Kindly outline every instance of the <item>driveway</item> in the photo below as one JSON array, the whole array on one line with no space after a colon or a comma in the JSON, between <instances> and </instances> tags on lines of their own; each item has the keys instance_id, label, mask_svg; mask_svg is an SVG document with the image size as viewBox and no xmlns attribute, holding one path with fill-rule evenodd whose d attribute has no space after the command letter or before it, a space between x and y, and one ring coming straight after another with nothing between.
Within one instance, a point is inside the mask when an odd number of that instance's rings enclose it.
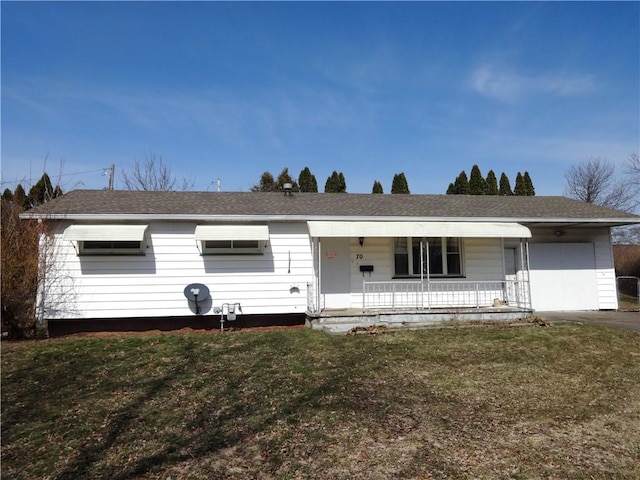
<instances>
[{"instance_id":1,"label":"driveway","mask_svg":"<svg viewBox=\"0 0 640 480\"><path fill-rule=\"evenodd\" d=\"M548 320L552 322L566 321L573 322L578 322L608 326L636 331L640 332L640 312L600 311L552 311L542 312L535 311L534 315Z\"/></svg>"}]
</instances>

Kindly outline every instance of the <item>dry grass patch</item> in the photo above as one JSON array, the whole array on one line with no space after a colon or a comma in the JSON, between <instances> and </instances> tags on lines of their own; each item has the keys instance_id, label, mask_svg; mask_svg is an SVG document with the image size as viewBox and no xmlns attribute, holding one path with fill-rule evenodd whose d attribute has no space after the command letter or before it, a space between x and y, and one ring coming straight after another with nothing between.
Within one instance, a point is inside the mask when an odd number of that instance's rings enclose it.
<instances>
[{"instance_id":1,"label":"dry grass patch","mask_svg":"<svg viewBox=\"0 0 640 480\"><path fill-rule=\"evenodd\" d=\"M2 478L206 479L219 478L356 478L377 479L400 478L561 478L632 479L640 476L640 334L610 329L570 324L547 328L534 327L436 330L367 336L331 337L307 329L209 335L205 334L157 335L122 338L76 338L2 346Z\"/></svg>"}]
</instances>

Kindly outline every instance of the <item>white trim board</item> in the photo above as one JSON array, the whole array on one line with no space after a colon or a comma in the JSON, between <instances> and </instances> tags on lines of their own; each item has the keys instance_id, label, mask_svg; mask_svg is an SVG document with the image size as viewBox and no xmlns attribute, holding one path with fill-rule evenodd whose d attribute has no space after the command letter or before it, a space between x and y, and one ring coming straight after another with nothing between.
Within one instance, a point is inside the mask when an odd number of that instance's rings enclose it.
<instances>
[{"instance_id":1,"label":"white trim board","mask_svg":"<svg viewBox=\"0 0 640 480\"><path fill-rule=\"evenodd\" d=\"M517 223L497 222L423 222L409 221L405 222L385 221L374 222L366 221L353 222L333 221L307 221L310 236L314 238L341 237L351 238L357 237L452 237L499 238L531 238L530 229Z\"/></svg>"}]
</instances>

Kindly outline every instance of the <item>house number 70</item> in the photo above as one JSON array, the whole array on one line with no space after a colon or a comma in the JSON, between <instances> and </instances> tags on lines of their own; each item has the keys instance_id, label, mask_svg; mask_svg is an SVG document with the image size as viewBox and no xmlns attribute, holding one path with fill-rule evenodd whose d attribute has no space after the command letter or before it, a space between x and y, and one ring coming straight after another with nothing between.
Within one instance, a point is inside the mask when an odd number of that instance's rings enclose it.
<instances>
[{"instance_id":1,"label":"house number 70","mask_svg":"<svg viewBox=\"0 0 640 480\"><path fill-rule=\"evenodd\" d=\"M359 253L355 255L355 258L358 260L362 260L363 258L363 254Z\"/></svg>"}]
</instances>

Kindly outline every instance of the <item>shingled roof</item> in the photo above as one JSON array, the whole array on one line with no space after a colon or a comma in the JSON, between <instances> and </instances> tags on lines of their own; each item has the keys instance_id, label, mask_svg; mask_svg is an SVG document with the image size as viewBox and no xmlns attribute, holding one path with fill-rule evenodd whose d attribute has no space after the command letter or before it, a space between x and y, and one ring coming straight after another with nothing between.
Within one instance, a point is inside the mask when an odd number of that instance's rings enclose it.
<instances>
[{"instance_id":1,"label":"shingled roof","mask_svg":"<svg viewBox=\"0 0 640 480\"><path fill-rule=\"evenodd\" d=\"M424 195L295 193L291 196L280 193L250 192L182 192L98 190L74 190L30 211L22 216L33 218L102 219L183 219L256 218L291 220L322 219L350 220L362 218L377 219L382 218L436 220L493 220L500 219L529 223L560 221L574 223L583 222L615 225L640 223L640 217L626 213L558 196L510 196Z\"/></svg>"}]
</instances>

